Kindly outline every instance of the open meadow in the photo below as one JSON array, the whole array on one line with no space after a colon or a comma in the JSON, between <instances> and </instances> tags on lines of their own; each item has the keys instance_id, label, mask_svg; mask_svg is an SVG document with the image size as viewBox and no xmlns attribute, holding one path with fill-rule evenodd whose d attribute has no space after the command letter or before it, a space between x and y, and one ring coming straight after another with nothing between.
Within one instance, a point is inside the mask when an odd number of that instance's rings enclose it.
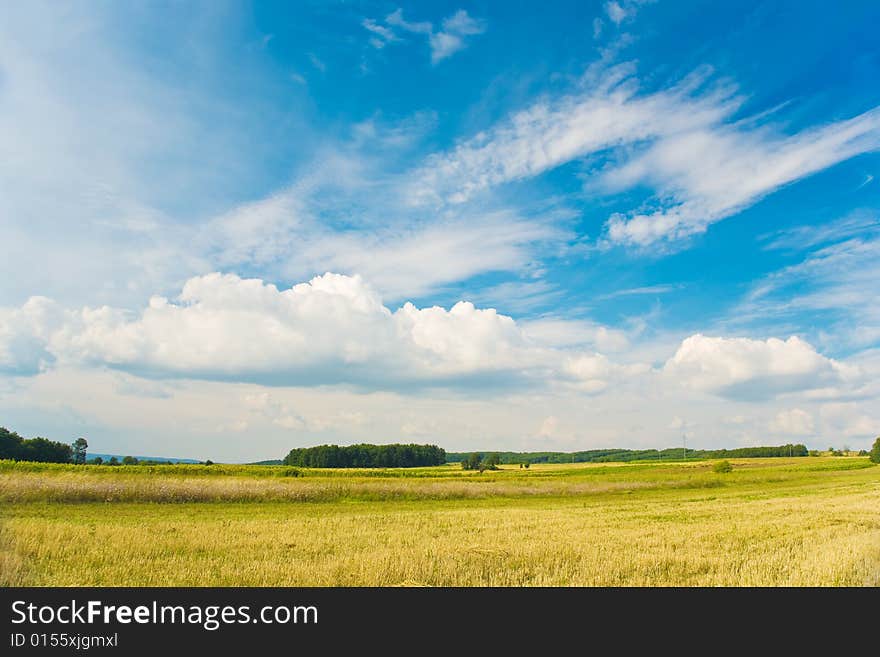
<instances>
[{"instance_id":1,"label":"open meadow","mask_svg":"<svg viewBox=\"0 0 880 657\"><path fill-rule=\"evenodd\" d=\"M538 464L526 469L508 465L495 472L462 471L457 465L393 470L320 470L273 466L188 465L107 467L0 461L0 581L1 585L206 586L572 586L599 585L624 586L823 586L880 584L880 469L863 457L732 459L732 472L714 472L712 461L611 464Z\"/></svg>"}]
</instances>

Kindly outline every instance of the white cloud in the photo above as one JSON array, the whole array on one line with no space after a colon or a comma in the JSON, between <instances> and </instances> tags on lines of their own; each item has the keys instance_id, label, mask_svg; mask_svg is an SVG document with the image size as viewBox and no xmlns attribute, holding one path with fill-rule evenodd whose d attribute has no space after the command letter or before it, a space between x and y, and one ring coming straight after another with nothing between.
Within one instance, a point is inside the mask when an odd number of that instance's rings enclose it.
<instances>
[{"instance_id":1,"label":"white cloud","mask_svg":"<svg viewBox=\"0 0 880 657\"><path fill-rule=\"evenodd\" d=\"M399 39L390 28L381 25L371 19L363 19L362 26L376 36L370 40L370 44L379 50L389 43Z\"/></svg>"},{"instance_id":2,"label":"white cloud","mask_svg":"<svg viewBox=\"0 0 880 657\"><path fill-rule=\"evenodd\" d=\"M32 297L20 308L0 308L0 374L34 374L52 362L54 358L46 348L51 333L61 322L61 309L52 301L44 297Z\"/></svg>"},{"instance_id":3,"label":"white cloud","mask_svg":"<svg viewBox=\"0 0 880 657\"><path fill-rule=\"evenodd\" d=\"M5 311L3 326L18 327L17 332L0 331L0 351L11 366L26 370L49 356L65 366L106 366L154 376L256 381L274 385L357 384L378 390L413 385L454 386L564 385L592 393L602 391L610 380L630 371L612 363L603 355L583 349L562 349L533 340L511 317L461 301L447 310L437 306L420 309L408 302L393 312L361 278L328 273L282 291L264 281L216 273L189 279L175 303L158 296L137 316L108 306L68 312L48 323L45 300L33 299L20 310ZM294 426L296 415L283 409L274 413L276 419ZM597 341L613 341L614 335L598 328ZM33 315L38 321L23 321Z\"/></svg>"},{"instance_id":4,"label":"white cloud","mask_svg":"<svg viewBox=\"0 0 880 657\"><path fill-rule=\"evenodd\" d=\"M529 221L504 212L471 215L465 219L399 228L328 233L306 236L299 244L299 250L287 269L294 275L327 269L362 275L373 283L388 297L394 299L423 294L442 284L463 280L483 272L516 270L531 262L536 247L542 243L559 241L564 235L561 230L543 222Z\"/></svg>"},{"instance_id":5,"label":"white cloud","mask_svg":"<svg viewBox=\"0 0 880 657\"><path fill-rule=\"evenodd\" d=\"M400 214L391 199L381 208L381 217L375 217L376 209L365 209L359 225L337 229L321 220L327 209L317 205L335 198L341 206L359 201L359 193L347 198L344 191L298 185L262 200L243 204L206 223L189 237L189 242L218 268L249 271L293 279L307 277L327 270L365 277L387 298L396 300L426 294L445 284L465 280L480 273L521 270L535 261L537 252L569 237L569 233L553 223L552 218L525 218L508 211L489 210L453 213L424 222L413 221ZM476 296L493 304L496 300L482 293Z\"/></svg>"},{"instance_id":6,"label":"white cloud","mask_svg":"<svg viewBox=\"0 0 880 657\"><path fill-rule=\"evenodd\" d=\"M361 24L373 35L369 42L374 48L381 49L391 42L402 41L392 28L396 28L405 32L426 36L431 50L431 62L436 64L466 47L466 38L481 34L486 31L486 21L472 17L462 8L441 21L441 29L435 31L432 22L411 22L404 19L402 9L398 9L385 17L383 26L373 19L365 19Z\"/></svg>"},{"instance_id":7,"label":"white cloud","mask_svg":"<svg viewBox=\"0 0 880 657\"><path fill-rule=\"evenodd\" d=\"M623 289L601 295L600 299L611 299L623 296L648 295L657 295L669 293L680 287L679 285L662 284Z\"/></svg>"},{"instance_id":8,"label":"white cloud","mask_svg":"<svg viewBox=\"0 0 880 657\"><path fill-rule=\"evenodd\" d=\"M424 34L431 34L433 30L433 25L429 22L409 22L404 19L402 9L399 8L385 18L385 22L390 25L400 28L408 32Z\"/></svg>"},{"instance_id":9,"label":"white cloud","mask_svg":"<svg viewBox=\"0 0 880 657\"><path fill-rule=\"evenodd\" d=\"M619 27L622 23L633 19L641 6L654 1L652 0L610 0L604 4L605 13L610 21Z\"/></svg>"},{"instance_id":10,"label":"white cloud","mask_svg":"<svg viewBox=\"0 0 880 657\"><path fill-rule=\"evenodd\" d=\"M880 226L874 213L857 213L838 221L817 226L792 229L773 237L769 247L808 250L802 261L771 273L758 280L746 298L733 312L733 321L768 324L777 321L789 321L804 313L811 317L811 323L821 316L825 329L816 336L819 342L837 350L843 347L864 347L876 344L880 337L880 264Z\"/></svg>"},{"instance_id":11,"label":"white cloud","mask_svg":"<svg viewBox=\"0 0 880 657\"><path fill-rule=\"evenodd\" d=\"M465 47L465 37L483 33L486 29L484 21L477 20L469 16L465 10L460 10L442 21L443 30L431 35L429 41L431 48L431 55L432 63L436 63L452 55Z\"/></svg>"},{"instance_id":12,"label":"white cloud","mask_svg":"<svg viewBox=\"0 0 880 657\"><path fill-rule=\"evenodd\" d=\"M521 325L528 336L537 342L549 346L567 348L587 345L601 352L618 352L626 350L630 345L629 340L625 332L605 326L586 320L572 320L557 318L541 318L541 319L522 321Z\"/></svg>"},{"instance_id":13,"label":"white cloud","mask_svg":"<svg viewBox=\"0 0 880 657\"><path fill-rule=\"evenodd\" d=\"M284 192L257 201L240 205L212 220L203 231L202 239L206 242L203 246L220 266L238 265L245 263L254 266L269 264L292 253L297 242L297 232L303 228L303 209L295 194Z\"/></svg>"},{"instance_id":14,"label":"white cloud","mask_svg":"<svg viewBox=\"0 0 880 657\"><path fill-rule=\"evenodd\" d=\"M615 1L605 3L605 11L611 21L618 25L627 17L628 13L621 4Z\"/></svg>"},{"instance_id":15,"label":"white cloud","mask_svg":"<svg viewBox=\"0 0 880 657\"><path fill-rule=\"evenodd\" d=\"M766 242L764 248L768 250L781 249L796 251L807 250L825 244L840 242L853 237L880 232L880 219L875 213L864 211L857 211L840 219L815 225L798 226L777 231L758 238Z\"/></svg>"},{"instance_id":16,"label":"white cloud","mask_svg":"<svg viewBox=\"0 0 880 657\"><path fill-rule=\"evenodd\" d=\"M803 131L790 136L775 134L768 129L748 130L737 124L698 126L680 133L662 135L646 149L622 165L607 172L602 179L606 188L617 191L647 182L659 191L665 206L659 210L612 217L607 226L610 242L644 246L660 241L674 241L704 232L708 226L739 211L779 188L857 155L880 148L880 107L850 119Z\"/></svg>"},{"instance_id":17,"label":"white cloud","mask_svg":"<svg viewBox=\"0 0 880 657\"><path fill-rule=\"evenodd\" d=\"M864 413L861 405L853 402L823 404L820 408L820 416L825 430L825 434L836 439L840 437L849 438L864 438L866 446L871 439L880 435L880 415ZM835 441L834 446L838 448L843 446Z\"/></svg>"},{"instance_id":18,"label":"white cloud","mask_svg":"<svg viewBox=\"0 0 880 657\"><path fill-rule=\"evenodd\" d=\"M784 341L777 338L761 339L710 337L697 333L684 340L674 355L664 366L664 373L677 382L689 387L731 398L764 399L786 392L810 389L857 378L858 374L856 369L820 355L809 343L793 336Z\"/></svg>"},{"instance_id":19,"label":"white cloud","mask_svg":"<svg viewBox=\"0 0 880 657\"><path fill-rule=\"evenodd\" d=\"M855 117L786 135L766 124L732 119L743 102L730 84L709 85L710 69L701 69L668 89L641 95L631 65L619 65L599 74L588 72L582 92L538 102L444 152L427 157L408 193L413 204L459 204L497 185L532 178L567 163L592 157L607 161L587 178L587 185L595 192L618 193L644 184L656 190L654 198L637 210L612 216L607 222L604 243L643 247L660 242L673 242L704 232L708 226L746 208L777 189L857 155L880 148L880 107Z\"/></svg>"},{"instance_id":20,"label":"white cloud","mask_svg":"<svg viewBox=\"0 0 880 657\"><path fill-rule=\"evenodd\" d=\"M813 416L809 413L799 408L793 408L778 413L769 424L770 431L787 435L796 436L809 436L815 433Z\"/></svg>"},{"instance_id":21,"label":"white cloud","mask_svg":"<svg viewBox=\"0 0 880 657\"><path fill-rule=\"evenodd\" d=\"M639 96L631 65L618 65L588 83L587 91L555 99L546 99L514 114L490 129L460 143L449 152L432 155L427 158L410 193L414 202L437 201L461 203L478 193L500 184L532 177L571 161L599 151L703 125L715 124L739 105L739 101L724 89L701 97L688 96L696 82L687 80L670 90Z\"/></svg>"}]
</instances>

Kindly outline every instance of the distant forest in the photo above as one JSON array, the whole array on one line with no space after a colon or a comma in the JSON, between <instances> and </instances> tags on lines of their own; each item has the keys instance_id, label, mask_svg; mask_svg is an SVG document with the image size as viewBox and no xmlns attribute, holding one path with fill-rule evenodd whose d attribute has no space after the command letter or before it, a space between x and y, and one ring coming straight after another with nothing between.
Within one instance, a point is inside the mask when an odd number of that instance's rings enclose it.
<instances>
[{"instance_id":1,"label":"distant forest","mask_svg":"<svg viewBox=\"0 0 880 657\"><path fill-rule=\"evenodd\" d=\"M570 453L560 452L475 452L481 460L488 455L498 455L501 464L537 463L626 462L648 460L669 460L686 458L701 459L726 458L744 458L794 456L808 456L809 452L803 444L788 444L779 446L749 447L731 449L709 450L700 450L677 448L640 450L612 449L582 451ZM467 461L473 452L448 452L445 459L448 463Z\"/></svg>"},{"instance_id":2,"label":"distant forest","mask_svg":"<svg viewBox=\"0 0 880 657\"><path fill-rule=\"evenodd\" d=\"M42 437L24 438L15 432L0 426L0 459L61 463L71 462L73 458L73 449L69 444L52 441Z\"/></svg>"},{"instance_id":3,"label":"distant forest","mask_svg":"<svg viewBox=\"0 0 880 657\"><path fill-rule=\"evenodd\" d=\"M292 449L283 462L285 465L305 467L330 468L353 468L368 467L387 468L443 465L447 460L445 450L434 445L400 444L380 445L358 444L349 446L325 445L307 448Z\"/></svg>"}]
</instances>

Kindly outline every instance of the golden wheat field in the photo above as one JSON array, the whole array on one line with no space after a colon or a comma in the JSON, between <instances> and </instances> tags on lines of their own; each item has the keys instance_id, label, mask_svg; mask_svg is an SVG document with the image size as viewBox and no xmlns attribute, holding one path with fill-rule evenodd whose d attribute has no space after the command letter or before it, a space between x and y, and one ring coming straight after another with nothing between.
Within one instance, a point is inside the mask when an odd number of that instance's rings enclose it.
<instances>
[{"instance_id":1,"label":"golden wheat field","mask_svg":"<svg viewBox=\"0 0 880 657\"><path fill-rule=\"evenodd\" d=\"M0 581L1 585L222 586L856 586L880 584L880 469L863 457L807 457L732 460L733 472L715 473L712 462L536 465L526 470L509 465L496 472L465 472L453 465L405 470L304 470L267 466L71 466L0 462Z\"/></svg>"}]
</instances>

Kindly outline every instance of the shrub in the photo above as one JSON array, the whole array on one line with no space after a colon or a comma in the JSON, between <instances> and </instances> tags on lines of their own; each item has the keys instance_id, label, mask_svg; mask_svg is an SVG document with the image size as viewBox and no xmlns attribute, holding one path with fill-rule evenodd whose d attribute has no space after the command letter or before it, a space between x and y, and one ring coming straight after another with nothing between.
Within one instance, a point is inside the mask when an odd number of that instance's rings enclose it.
<instances>
[{"instance_id":1,"label":"shrub","mask_svg":"<svg viewBox=\"0 0 880 657\"><path fill-rule=\"evenodd\" d=\"M724 473L731 472L733 468L729 461L725 460L722 460L715 463L713 467L713 471L717 473Z\"/></svg>"}]
</instances>

